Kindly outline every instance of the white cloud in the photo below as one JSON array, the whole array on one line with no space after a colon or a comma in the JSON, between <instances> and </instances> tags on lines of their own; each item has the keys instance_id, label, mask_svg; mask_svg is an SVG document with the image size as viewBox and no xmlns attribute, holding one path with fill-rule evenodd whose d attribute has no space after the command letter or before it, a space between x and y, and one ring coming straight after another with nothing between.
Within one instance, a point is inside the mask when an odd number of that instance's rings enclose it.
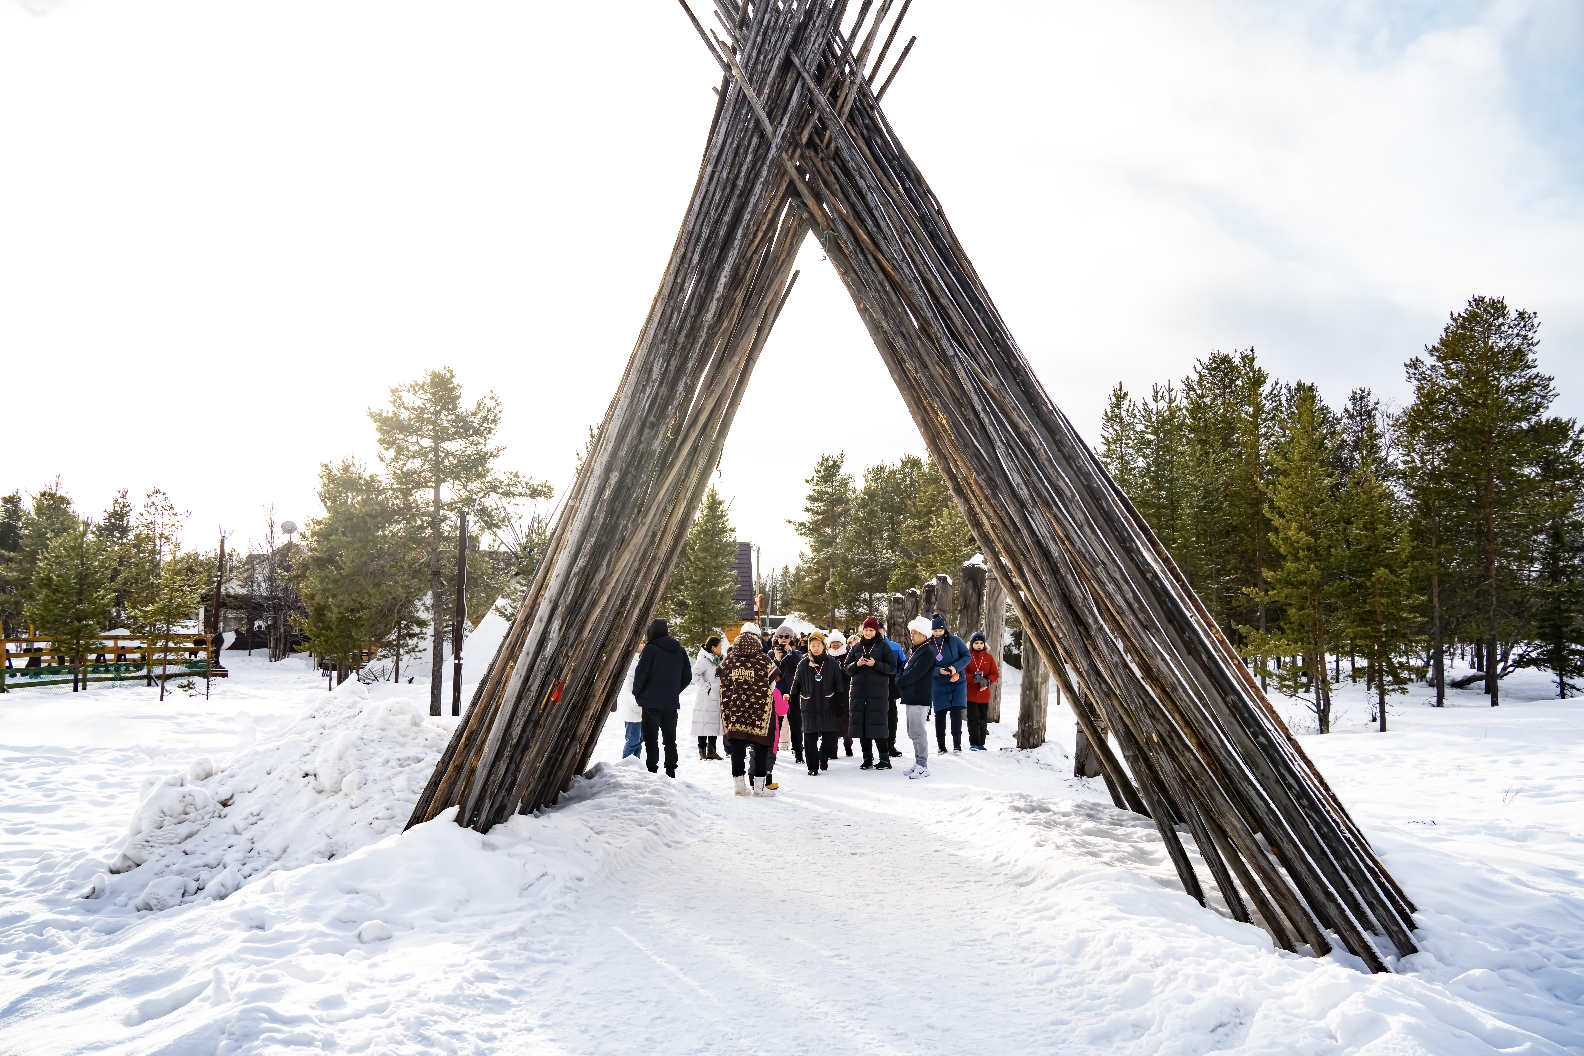
<instances>
[{"instance_id":1,"label":"white cloud","mask_svg":"<svg viewBox=\"0 0 1584 1056\"><path fill-rule=\"evenodd\" d=\"M459 8L408 0L239 6L175 0L137 6L78 0L42 20L0 4L0 300L0 347L29 368L27 394L6 397L13 486L37 487L58 473L86 508L102 506L115 486L163 486L194 511L194 530L207 539L213 524L256 535L263 503L301 521L310 515L316 463L374 449L363 411L393 385L441 362L506 400L508 456L517 468L565 484L587 424L600 418L652 296L698 164L716 73L680 13L665 5L553 6L485 0ZM1092 437L1106 389L1180 376L1207 350L1255 345L1276 375L1314 378L1334 401L1356 383L1401 396L1401 366L1472 293L1496 293L1542 314L1544 365L1558 375L1565 414L1584 409L1584 170L1580 11L1574 4L957 4L925 0L909 16L920 41L887 99L893 119L934 186L1023 346L1058 402ZM737 524L777 564L795 559L802 484L819 452L845 448L854 467L923 447L838 283L810 246L799 286L745 400L721 470ZM820 410L821 388L836 390L840 414Z\"/></svg>"}]
</instances>

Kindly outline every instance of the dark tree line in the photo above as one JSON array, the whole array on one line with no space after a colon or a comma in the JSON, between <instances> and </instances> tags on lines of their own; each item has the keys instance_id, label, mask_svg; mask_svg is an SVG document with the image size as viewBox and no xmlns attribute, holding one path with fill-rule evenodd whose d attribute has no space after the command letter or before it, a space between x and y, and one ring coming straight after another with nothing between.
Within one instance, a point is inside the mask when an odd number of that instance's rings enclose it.
<instances>
[{"instance_id":1,"label":"dark tree line","mask_svg":"<svg viewBox=\"0 0 1584 1056\"><path fill-rule=\"evenodd\" d=\"M1548 668L1565 698L1584 672L1584 440L1575 421L1548 414L1556 389L1538 365L1538 318L1497 298L1475 297L1406 368L1413 401L1399 412L1387 411L1368 389L1355 389L1340 410L1328 406L1311 383L1272 380L1251 350L1210 354L1179 384L1156 385L1140 400L1118 385L1103 416L1102 458L1173 555L1220 625L1268 681L1310 696L1321 730L1329 729L1331 686L1344 674L1368 682L1378 707L1420 675L1435 686L1438 707L1448 686L1479 684L1497 705L1502 677L1523 666ZM1467 656L1473 672L1448 682L1448 660Z\"/></svg>"}]
</instances>

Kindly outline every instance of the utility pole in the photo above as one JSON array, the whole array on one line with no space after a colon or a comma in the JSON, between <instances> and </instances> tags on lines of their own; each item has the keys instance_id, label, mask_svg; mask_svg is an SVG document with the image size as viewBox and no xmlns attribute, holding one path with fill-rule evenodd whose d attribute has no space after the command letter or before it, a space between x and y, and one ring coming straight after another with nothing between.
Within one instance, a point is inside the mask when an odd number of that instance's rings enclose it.
<instances>
[{"instance_id":1,"label":"utility pole","mask_svg":"<svg viewBox=\"0 0 1584 1056\"><path fill-rule=\"evenodd\" d=\"M464 637L466 564L468 532L466 511L460 513L459 522L454 618L453 623L453 663L452 716L460 715L463 667L463 641Z\"/></svg>"}]
</instances>

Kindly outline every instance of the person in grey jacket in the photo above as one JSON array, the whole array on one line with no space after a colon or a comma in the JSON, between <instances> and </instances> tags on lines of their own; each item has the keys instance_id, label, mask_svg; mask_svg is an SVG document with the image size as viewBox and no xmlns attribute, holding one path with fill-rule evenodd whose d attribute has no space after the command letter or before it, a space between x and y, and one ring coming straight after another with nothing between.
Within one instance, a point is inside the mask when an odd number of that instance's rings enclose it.
<instances>
[{"instance_id":1,"label":"person in grey jacket","mask_svg":"<svg viewBox=\"0 0 1584 1056\"><path fill-rule=\"evenodd\" d=\"M658 772L659 740L663 734L666 776L674 778L678 760L676 739L680 694L691 682L692 672L685 649L677 639L670 637L666 620L655 619L650 623L646 643L640 655L633 679L633 694L642 709L647 768L651 773Z\"/></svg>"}]
</instances>

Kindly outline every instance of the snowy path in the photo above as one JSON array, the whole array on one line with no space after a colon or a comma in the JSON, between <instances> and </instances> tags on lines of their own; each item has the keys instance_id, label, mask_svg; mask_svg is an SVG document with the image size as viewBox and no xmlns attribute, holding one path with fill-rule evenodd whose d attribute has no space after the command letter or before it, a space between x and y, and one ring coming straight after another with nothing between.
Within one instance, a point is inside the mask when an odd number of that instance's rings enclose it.
<instances>
[{"instance_id":1,"label":"snowy path","mask_svg":"<svg viewBox=\"0 0 1584 1056\"><path fill-rule=\"evenodd\" d=\"M991 751L935 759L930 780L858 770L855 757L812 779L784 752L775 800L732 797L727 762L698 762L686 737L679 781L618 764L620 727L610 723L596 752L597 772L551 810L480 836L441 820L401 837L389 826L444 734L392 701L425 688L375 686L371 698L323 694L313 675L289 665L243 664L210 702L181 698L161 706L142 688L0 699L0 1052L434 1052L830 1054L861 1053L1584 1052L1584 833L1584 709L1545 702L1438 712L1403 703L1386 737L1364 732L1359 714L1305 743L1420 905L1424 949L1394 976L1368 977L1342 956L1319 960L1275 952L1264 935L1184 896L1148 820L1113 809L1098 782L1070 778L1068 711L1053 707L1050 745L1031 753L1009 751L1011 724L992 727ZM113 878L104 898L75 898L118 848L147 777L186 768L200 754L223 766L202 788L238 783L238 798L166 858ZM212 876L231 846L254 867L276 862L227 898L141 914L131 905L152 875Z\"/></svg>"}]
</instances>

